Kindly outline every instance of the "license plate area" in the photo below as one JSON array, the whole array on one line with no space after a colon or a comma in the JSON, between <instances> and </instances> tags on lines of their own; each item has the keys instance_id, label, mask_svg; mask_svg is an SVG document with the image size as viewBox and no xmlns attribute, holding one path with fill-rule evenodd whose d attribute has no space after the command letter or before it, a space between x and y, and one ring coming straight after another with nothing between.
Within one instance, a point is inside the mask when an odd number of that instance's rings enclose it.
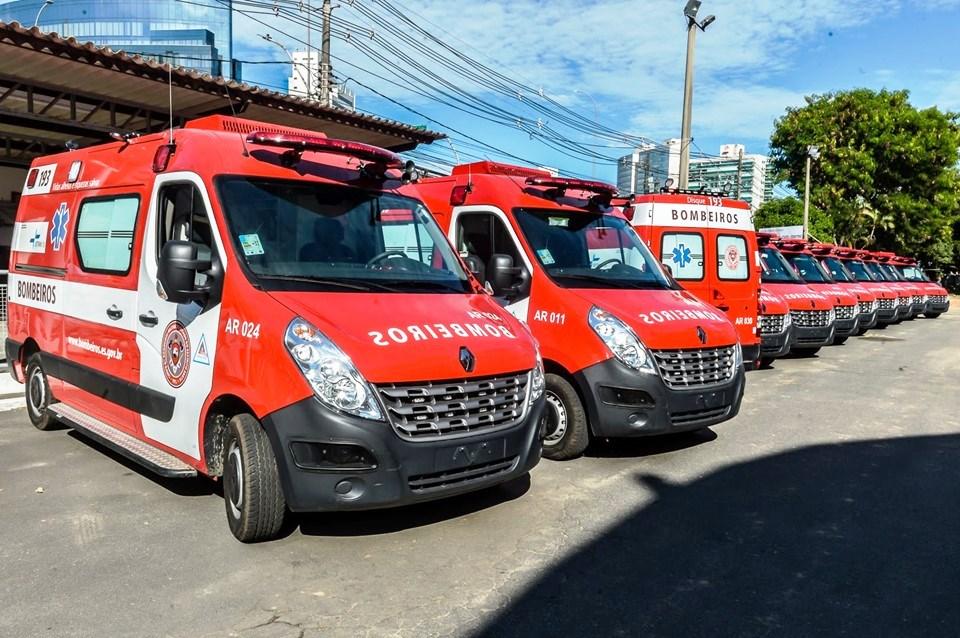
<instances>
[{"instance_id":1,"label":"license plate area","mask_svg":"<svg viewBox=\"0 0 960 638\"><path fill-rule=\"evenodd\" d=\"M506 457L506 439L500 438L475 442L466 442L456 445L440 448L435 452L434 461L434 471L443 471L459 469L500 460Z\"/></svg>"}]
</instances>

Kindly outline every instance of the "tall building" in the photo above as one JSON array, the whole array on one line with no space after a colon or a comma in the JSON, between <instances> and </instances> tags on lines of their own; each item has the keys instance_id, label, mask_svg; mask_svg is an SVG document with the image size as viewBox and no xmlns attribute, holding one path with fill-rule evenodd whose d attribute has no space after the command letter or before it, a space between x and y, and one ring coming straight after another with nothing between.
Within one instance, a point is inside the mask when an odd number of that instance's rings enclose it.
<instances>
[{"instance_id":1,"label":"tall building","mask_svg":"<svg viewBox=\"0 0 960 638\"><path fill-rule=\"evenodd\" d=\"M231 2L181 2L177 0L56 0L46 3L42 0L0 0L0 20L7 22L17 21L28 28L36 23L42 30L104 46L209 74L241 80L241 65L232 57L232 15Z\"/></svg>"},{"instance_id":2,"label":"tall building","mask_svg":"<svg viewBox=\"0 0 960 638\"><path fill-rule=\"evenodd\" d=\"M670 139L659 145L650 144L639 147L630 154L619 158L618 166L617 188L624 193L645 193L658 192L668 178L678 181L681 143L679 139Z\"/></svg>"},{"instance_id":3,"label":"tall building","mask_svg":"<svg viewBox=\"0 0 960 638\"><path fill-rule=\"evenodd\" d=\"M319 100L320 74L320 53L314 50L309 52L297 51L292 54L291 74L288 80L288 94L297 96L310 97ZM356 110L355 94L339 84L331 83L329 105L350 110Z\"/></svg>"},{"instance_id":4,"label":"tall building","mask_svg":"<svg viewBox=\"0 0 960 638\"><path fill-rule=\"evenodd\" d=\"M720 156L713 158L691 158L689 173L688 186L690 190L704 190L712 192L721 192L748 202L755 209L762 205L772 192L772 183L768 188L769 159L766 155L746 154L744 146L740 144L725 144L720 147Z\"/></svg>"}]
</instances>

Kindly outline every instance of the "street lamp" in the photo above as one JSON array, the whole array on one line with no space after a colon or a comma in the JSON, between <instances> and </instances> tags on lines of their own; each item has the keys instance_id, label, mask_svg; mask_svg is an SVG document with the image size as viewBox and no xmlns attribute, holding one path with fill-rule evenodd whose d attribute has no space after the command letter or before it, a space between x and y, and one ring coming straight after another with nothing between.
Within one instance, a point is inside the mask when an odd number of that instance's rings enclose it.
<instances>
[{"instance_id":1,"label":"street lamp","mask_svg":"<svg viewBox=\"0 0 960 638\"><path fill-rule=\"evenodd\" d=\"M809 239L809 203L810 195L811 165L813 160L819 159L820 155L820 150L818 146L810 144L807 148L805 178L804 206L803 211L803 236L804 240Z\"/></svg>"},{"instance_id":2,"label":"street lamp","mask_svg":"<svg viewBox=\"0 0 960 638\"><path fill-rule=\"evenodd\" d=\"M265 34L258 34L259 37L268 42L276 45L286 54L290 61L293 69L295 70L306 88L306 95L307 99L312 99L311 84L309 80L304 78L300 67L305 66L301 63L296 62L286 47L280 42L273 39L271 35L269 33ZM308 77L310 75L308 66ZM308 54L308 61L309 59L309 52Z\"/></svg>"},{"instance_id":3,"label":"street lamp","mask_svg":"<svg viewBox=\"0 0 960 638\"><path fill-rule=\"evenodd\" d=\"M687 188L689 177L690 145L692 141L691 128L694 67L696 33L698 29L702 32L717 19L714 15L710 15L698 22L697 15L702 4L701 0L689 0L684 9L684 15L687 20L687 46L681 140L679 186L681 190Z\"/></svg>"},{"instance_id":4,"label":"street lamp","mask_svg":"<svg viewBox=\"0 0 960 638\"><path fill-rule=\"evenodd\" d=\"M33 27L37 27L41 16L43 12L48 6L53 4L55 0L44 0L44 1L37 14L34 22Z\"/></svg>"},{"instance_id":5,"label":"street lamp","mask_svg":"<svg viewBox=\"0 0 960 638\"><path fill-rule=\"evenodd\" d=\"M583 95L589 98L593 102L594 112L594 123L598 123L598 104L595 98L590 94L580 89L576 89L573 93ZM596 160L592 157L591 164L591 177L595 177Z\"/></svg>"}]
</instances>

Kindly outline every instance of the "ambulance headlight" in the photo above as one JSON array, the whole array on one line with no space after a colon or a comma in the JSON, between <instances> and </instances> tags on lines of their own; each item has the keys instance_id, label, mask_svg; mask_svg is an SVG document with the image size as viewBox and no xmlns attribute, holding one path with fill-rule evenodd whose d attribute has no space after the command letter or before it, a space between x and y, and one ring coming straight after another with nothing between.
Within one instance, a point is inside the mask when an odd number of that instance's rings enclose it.
<instances>
[{"instance_id":1,"label":"ambulance headlight","mask_svg":"<svg viewBox=\"0 0 960 638\"><path fill-rule=\"evenodd\" d=\"M595 306L590 309L588 317L589 324L594 331L618 360L625 365L635 370L651 373L655 372L648 352L631 328L614 315Z\"/></svg>"},{"instance_id":2,"label":"ambulance headlight","mask_svg":"<svg viewBox=\"0 0 960 638\"><path fill-rule=\"evenodd\" d=\"M788 312L784 314L783 326L784 331L792 325L792 317L790 312Z\"/></svg>"},{"instance_id":3,"label":"ambulance headlight","mask_svg":"<svg viewBox=\"0 0 960 638\"><path fill-rule=\"evenodd\" d=\"M285 345L297 365L321 402L334 409L367 419L383 420L383 415L370 386L357 370L348 356L322 333L308 322L297 317L288 327L285 336Z\"/></svg>"},{"instance_id":4,"label":"ambulance headlight","mask_svg":"<svg viewBox=\"0 0 960 638\"><path fill-rule=\"evenodd\" d=\"M542 360L538 350L536 365L531 374L531 385L529 403L531 405L537 401L544 393L545 383L543 364Z\"/></svg>"},{"instance_id":5,"label":"ambulance headlight","mask_svg":"<svg viewBox=\"0 0 960 638\"><path fill-rule=\"evenodd\" d=\"M739 368L743 363L743 350L741 345L739 341L735 344L734 351L734 364L733 366L735 370Z\"/></svg>"},{"instance_id":6,"label":"ambulance headlight","mask_svg":"<svg viewBox=\"0 0 960 638\"><path fill-rule=\"evenodd\" d=\"M831 324L835 322L836 318L836 312L834 308L831 308L828 312L828 323Z\"/></svg>"}]
</instances>

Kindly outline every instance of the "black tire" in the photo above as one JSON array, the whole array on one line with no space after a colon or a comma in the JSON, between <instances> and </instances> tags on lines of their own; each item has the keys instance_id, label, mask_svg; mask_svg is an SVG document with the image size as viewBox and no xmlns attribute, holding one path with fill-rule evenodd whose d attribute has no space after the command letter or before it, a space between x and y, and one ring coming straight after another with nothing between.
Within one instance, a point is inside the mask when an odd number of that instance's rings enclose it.
<instances>
[{"instance_id":1,"label":"black tire","mask_svg":"<svg viewBox=\"0 0 960 638\"><path fill-rule=\"evenodd\" d=\"M772 364L775 359L772 357L765 357L761 356L760 361L759 359L758 369L768 369Z\"/></svg>"},{"instance_id":2,"label":"black tire","mask_svg":"<svg viewBox=\"0 0 960 638\"><path fill-rule=\"evenodd\" d=\"M242 542L249 543L276 538L282 527L286 511L286 506L280 482L276 461L269 440L260 423L251 414L240 414L231 419L224 434L223 455L223 490L228 524L233 535Z\"/></svg>"},{"instance_id":3,"label":"black tire","mask_svg":"<svg viewBox=\"0 0 960 638\"><path fill-rule=\"evenodd\" d=\"M845 343L848 339L849 335L841 337L835 337L832 343L832 345L841 345Z\"/></svg>"},{"instance_id":4,"label":"black tire","mask_svg":"<svg viewBox=\"0 0 960 638\"><path fill-rule=\"evenodd\" d=\"M934 319L940 316L943 313L937 312L925 312L924 315L928 318Z\"/></svg>"},{"instance_id":5,"label":"black tire","mask_svg":"<svg viewBox=\"0 0 960 638\"><path fill-rule=\"evenodd\" d=\"M543 457L554 460L566 460L582 455L589 443L589 433L586 412L574 387L565 379L558 375L547 373L545 377L545 385L546 403L544 411L545 427L545 438L543 444Z\"/></svg>"},{"instance_id":6,"label":"black tire","mask_svg":"<svg viewBox=\"0 0 960 638\"><path fill-rule=\"evenodd\" d=\"M858 330L856 334L856 336L863 336L869 329L870 328L860 327L862 328L858 328Z\"/></svg>"},{"instance_id":7,"label":"black tire","mask_svg":"<svg viewBox=\"0 0 960 638\"><path fill-rule=\"evenodd\" d=\"M26 371L25 394L28 416L32 424L41 431L46 431L57 428L59 424L54 419L48 408L51 402L52 397L46 375L41 366L41 357L39 353L35 353L28 359Z\"/></svg>"},{"instance_id":8,"label":"black tire","mask_svg":"<svg viewBox=\"0 0 960 638\"><path fill-rule=\"evenodd\" d=\"M820 346L813 348L793 348L792 353L800 357L811 357L821 350Z\"/></svg>"}]
</instances>

